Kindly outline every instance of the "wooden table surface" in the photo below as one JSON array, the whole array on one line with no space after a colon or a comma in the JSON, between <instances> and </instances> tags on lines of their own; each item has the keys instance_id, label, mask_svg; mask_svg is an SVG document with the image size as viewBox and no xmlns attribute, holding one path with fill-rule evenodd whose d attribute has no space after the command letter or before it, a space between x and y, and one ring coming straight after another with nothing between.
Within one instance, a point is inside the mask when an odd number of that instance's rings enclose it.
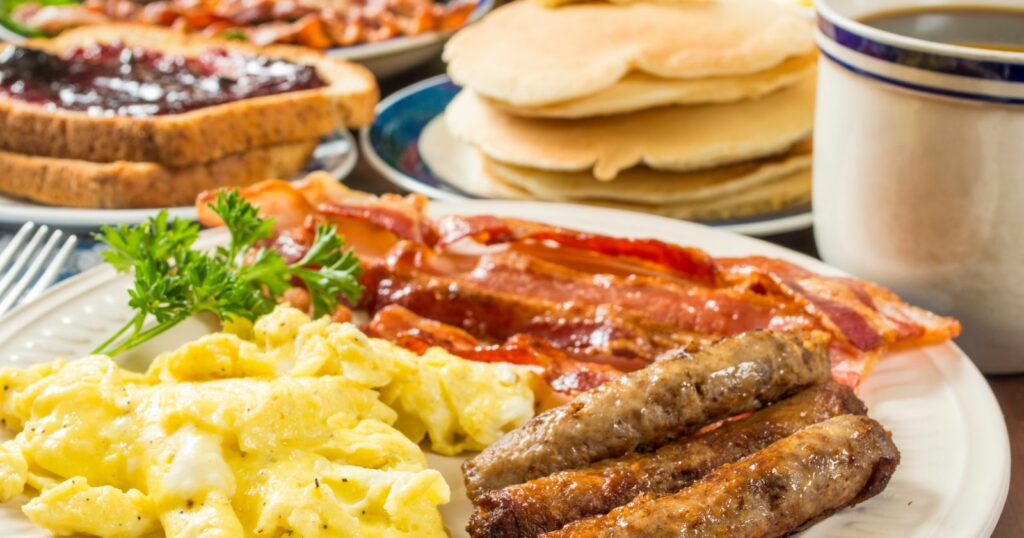
<instances>
[{"instance_id":1,"label":"wooden table surface","mask_svg":"<svg viewBox=\"0 0 1024 538\"><path fill-rule=\"evenodd\" d=\"M998 538L1024 538L1024 375L1005 376L989 376L988 379L1003 411L1009 432L1012 458L1010 492L1000 520L992 536ZM350 187L374 193L391 192L402 192L402 190L389 182L360 156L359 162L346 183ZM443 65L437 61L397 77L381 81L382 95L386 95L415 82L443 72ZM811 230L797 232L764 238L775 243L819 258Z\"/></svg>"}]
</instances>

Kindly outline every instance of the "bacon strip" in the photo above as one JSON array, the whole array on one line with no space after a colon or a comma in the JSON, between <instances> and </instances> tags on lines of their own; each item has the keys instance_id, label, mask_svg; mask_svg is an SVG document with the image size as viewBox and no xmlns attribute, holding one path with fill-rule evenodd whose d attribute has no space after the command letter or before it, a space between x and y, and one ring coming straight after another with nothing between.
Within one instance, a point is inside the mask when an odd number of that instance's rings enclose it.
<instances>
[{"instance_id":1,"label":"bacon strip","mask_svg":"<svg viewBox=\"0 0 1024 538\"><path fill-rule=\"evenodd\" d=\"M546 354L545 345L572 359L607 364L625 372L642 367L663 354L696 349L720 338L759 328L807 333L824 330L833 336L830 347L835 379L855 386L882 354L893 349L934 344L955 337L961 329L957 321L908 305L883 287L851 278L822 276L785 261L765 257L713 258L700 249L678 246L651 239L624 239L492 216L451 216L429 219L423 197L374 196L351 191L326 176L314 175L294 187L282 182L265 182L242 190L243 195L277 218L277 228L290 252L308 238L314 221L333 222L363 261L366 292L362 306L374 313L393 305L460 330L471 340L503 343L494 351L465 344L463 352L483 360L500 355L511 361L518 356L517 339L529 338L528 353ZM218 224L202 206L213 194L200 196L200 218L207 224Z\"/></svg>"},{"instance_id":2,"label":"bacon strip","mask_svg":"<svg viewBox=\"0 0 1024 538\"><path fill-rule=\"evenodd\" d=\"M526 238L543 241L552 241L562 246L592 251L611 257L629 257L654 263L673 270L703 284L714 285L719 283L719 272L712 257L702 250L696 248L676 246L653 239L631 239L613 238L601 235L560 230L544 230L529 234Z\"/></svg>"},{"instance_id":3,"label":"bacon strip","mask_svg":"<svg viewBox=\"0 0 1024 538\"><path fill-rule=\"evenodd\" d=\"M960 324L955 319L940 316L905 303L889 290L875 284L847 277L828 277L816 274L794 264L782 260L762 257L720 258L718 263L734 282L761 278L776 282L780 291L794 300L803 302L808 311L816 314L827 327L857 349L866 352L886 347L925 346L948 340L960 334Z\"/></svg>"},{"instance_id":4,"label":"bacon strip","mask_svg":"<svg viewBox=\"0 0 1024 538\"><path fill-rule=\"evenodd\" d=\"M394 342L401 346L421 354L431 347L440 347L460 357L483 362L507 362L516 364L537 366L543 369L545 379L552 388L567 398L621 376L622 372L612 367L573 359L544 341L528 335L518 334L501 344L484 344L468 333L456 327L421 317L401 306L391 305L379 310L365 328L367 334Z\"/></svg>"},{"instance_id":5,"label":"bacon strip","mask_svg":"<svg viewBox=\"0 0 1024 538\"><path fill-rule=\"evenodd\" d=\"M486 245L507 242L516 239L517 235L507 220L488 215L475 215L471 216L449 215L440 218L436 221L437 239L434 246L441 248L446 247L464 239L471 239L478 243Z\"/></svg>"},{"instance_id":6,"label":"bacon strip","mask_svg":"<svg viewBox=\"0 0 1024 538\"><path fill-rule=\"evenodd\" d=\"M444 248L464 239L470 239L485 246L527 240L550 242L563 246L592 252L612 257L625 257L655 264L701 283L718 284L718 270L711 256L699 249L674 245L652 239L623 239L559 228L516 219L505 219L487 215L462 216L458 215L448 215L436 220L437 240L433 247Z\"/></svg>"},{"instance_id":7,"label":"bacon strip","mask_svg":"<svg viewBox=\"0 0 1024 538\"><path fill-rule=\"evenodd\" d=\"M422 222L410 217L402 212L390 208L359 205L344 205L328 202L319 204L316 208L318 212L329 217L336 216L354 219L365 220L375 225L388 230L392 232L402 239L421 243L425 242L425 235L421 226Z\"/></svg>"},{"instance_id":8,"label":"bacon strip","mask_svg":"<svg viewBox=\"0 0 1024 538\"><path fill-rule=\"evenodd\" d=\"M313 207L302 194L287 182L278 180L267 180L241 190L243 195L250 203L260 208L261 216L275 218L275 229L278 233L302 227L308 218L316 212ZM216 195L221 190L203 191L197 198L196 205L198 219L203 225L213 227L222 226L223 222L217 214L213 212L210 206L216 201Z\"/></svg>"}]
</instances>

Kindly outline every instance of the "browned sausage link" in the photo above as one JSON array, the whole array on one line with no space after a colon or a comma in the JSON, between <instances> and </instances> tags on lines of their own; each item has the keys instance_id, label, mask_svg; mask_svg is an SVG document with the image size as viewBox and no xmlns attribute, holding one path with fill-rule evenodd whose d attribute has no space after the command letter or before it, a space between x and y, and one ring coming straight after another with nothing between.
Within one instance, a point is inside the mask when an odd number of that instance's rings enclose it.
<instances>
[{"instance_id":1,"label":"browned sausage link","mask_svg":"<svg viewBox=\"0 0 1024 538\"><path fill-rule=\"evenodd\" d=\"M635 454L601 462L586 468L561 472L487 493L478 498L475 512L467 530L475 538L517 538L534 537L580 519L606 513L644 493L655 494L673 493L688 486L716 467L742 458L807 426L844 414L865 414L866 408L850 387L829 382L805 390L794 396L763 409L744 419L730 422L706 434L665 445L653 453Z\"/></svg>"},{"instance_id":2,"label":"browned sausage link","mask_svg":"<svg viewBox=\"0 0 1024 538\"><path fill-rule=\"evenodd\" d=\"M882 426L866 416L844 415L806 428L734 463L723 465L692 486L677 493L659 497L643 496L604 515L578 521L559 530L544 534L544 538L588 538L685 536L690 537L772 538L786 535L875 495L884 489L899 462L899 452Z\"/></svg>"},{"instance_id":3,"label":"browned sausage link","mask_svg":"<svg viewBox=\"0 0 1024 538\"><path fill-rule=\"evenodd\" d=\"M830 377L830 363L823 343L808 352L797 335L765 331L755 331L721 341L688 357L657 362L580 395L567 404L538 415L522 427L509 433L463 465L468 494L473 500L485 492L564 470L578 468L603 459L621 456L638 448L660 446L673 439L689 434L704 425L738 413L754 410L807 386L827 381Z\"/></svg>"}]
</instances>

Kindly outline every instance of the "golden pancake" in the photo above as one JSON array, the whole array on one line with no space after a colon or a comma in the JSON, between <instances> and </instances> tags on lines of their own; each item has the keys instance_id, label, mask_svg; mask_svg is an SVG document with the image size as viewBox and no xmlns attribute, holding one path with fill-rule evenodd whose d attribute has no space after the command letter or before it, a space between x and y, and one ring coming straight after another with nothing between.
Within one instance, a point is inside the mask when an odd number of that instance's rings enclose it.
<instances>
[{"instance_id":1,"label":"golden pancake","mask_svg":"<svg viewBox=\"0 0 1024 538\"><path fill-rule=\"evenodd\" d=\"M611 200L584 199L567 201L583 204L649 213L687 220L708 221L747 218L805 206L810 203L812 178L810 169L805 169L750 188L711 199L689 202L662 204L642 204ZM477 190L477 195L526 200L543 200L516 186L504 182L485 162L482 175L466 181L466 186Z\"/></svg>"},{"instance_id":2,"label":"golden pancake","mask_svg":"<svg viewBox=\"0 0 1024 538\"><path fill-rule=\"evenodd\" d=\"M808 76L798 84L755 100L719 105L677 106L656 108L620 115L572 120L521 118L488 105L470 91L462 91L451 103L445 113L445 120L454 137L478 148L491 158L509 164L546 170L567 171L590 171L598 180L612 180L621 171L642 164L661 170L688 171L734 163L780 153L808 136L812 128L814 103L814 76Z\"/></svg>"},{"instance_id":3,"label":"golden pancake","mask_svg":"<svg viewBox=\"0 0 1024 538\"><path fill-rule=\"evenodd\" d=\"M505 164L484 158L486 167L501 181L531 195L535 198L554 201L572 201L598 200L657 205L674 204L712 200L751 189L763 184L810 169L811 158L810 143L798 145L788 152L777 156L720 167L689 172L674 172L653 170L646 167L635 167L624 171L612 182L596 181L588 172L551 172Z\"/></svg>"},{"instance_id":4,"label":"golden pancake","mask_svg":"<svg viewBox=\"0 0 1024 538\"><path fill-rule=\"evenodd\" d=\"M623 4L637 2L648 2L655 3L676 4L697 3L713 1L716 0L607 0L613 3ZM569 4L585 2L593 0L530 0L544 7L553 8Z\"/></svg>"},{"instance_id":5,"label":"golden pancake","mask_svg":"<svg viewBox=\"0 0 1024 538\"><path fill-rule=\"evenodd\" d=\"M812 173L809 169L741 192L706 201L661 205L633 204L623 202L603 201L588 201L581 203L649 213L675 218L689 220L710 221L748 218L807 206L811 200Z\"/></svg>"},{"instance_id":6,"label":"golden pancake","mask_svg":"<svg viewBox=\"0 0 1024 538\"><path fill-rule=\"evenodd\" d=\"M726 188L717 193L701 192L696 199L688 200L670 192L668 196L674 203L638 203L625 200L620 196L613 195L608 199L586 196L593 193L581 192L581 197L559 196L546 197L541 193L532 192L504 179L506 165L491 160L469 145L450 139L444 124L432 124L426 128L431 130L434 143L429 147L421 146L422 157L446 182L464 192L478 197L518 200L551 201L579 203L639 211L692 220L717 220L749 217L808 204L810 200L810 171L805 160L811 149L809 140L800 143L783 157L764 160L763 166L774 168L777 173L761 174L762 181L737 180L736 188ZM629 182L623 181L601 183L589 178L590 184L621 188L624 192L629 190ZM443 169L434 166L456 160L460 165ZM792 165L785 165L785 161L791 161ZM546 174L542 170L533 173Z\"/></svg>"},{"instance_id":7,"label":"golden pancake","mask_svg":"<svg viewBox=\"0 0 1024 538\"><path fill-rule=\"evenodd\" d=\"M767 70L792 57L808 53L814 48L812 26L795 10L768 0L720 0L679 4L634 3L620 4L591 2L550 9L528 2L512 2L493 11L479 22L458 32L446 45L444 59L449 63L448 72L454 81L481 94L516 106L535 107L583 97L609 88L633 70L663 78L699 78L744 75Z\"/></svg>"},{"instance_id":8,"label":"golden pancake","mask_svg":"<svg viewBox=\"0 0 1024 538\"><path fill-rule=\"evenodd\" d=\"M465 192L483 198L532 201L545 201L534 196L528 192L513 185L503 182L486 168L481 168L478 174L459 176L450 181L452 185Z\"/></svg>"},{"instance_id":9,"label":"golden pancake","mask_svg":"<svg viewBox=\"0 0 1024 538\"><path fill-rule=\"evenodd\" d=\"M693 79L666 79L640 72L631 72L613 85L588 96L547 105L531 107L517 106L500 100L483 97L488 103L514 115L529 117L564 118L580 118L623 113L668 105L684 105L731 102L757 98L800 81L816 68L817 53L813 52L788 59L777 66L754 74Z\"/></svg>"},{"instance_id":10,"label":"golden pancake","mask_svg":"<svg viewBox=\"0 0 1024 538\"><path fill-rule=\"evenodd\" d=\"M436 117L425 126L419 138L417 149L420 156L433 175L440 178L449 184L466 193L485 198L518 199L529 200L533 197L509 186L493 183L488 180L483 169L484 156L470 145L454 139L442 117Z\"/></svg>"}]
</instances>

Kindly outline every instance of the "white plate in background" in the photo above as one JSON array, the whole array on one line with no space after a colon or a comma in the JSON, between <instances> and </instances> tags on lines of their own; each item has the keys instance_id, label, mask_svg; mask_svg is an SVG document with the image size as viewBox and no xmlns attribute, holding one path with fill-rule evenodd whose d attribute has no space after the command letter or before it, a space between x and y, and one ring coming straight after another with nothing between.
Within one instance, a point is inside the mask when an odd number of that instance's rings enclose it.
<instances>
[{"instance_id":1,"label":"white plate in background","mask_svg":"<svg viewBox=\"0 0 1024 538\"><path fill-rule=\"evenodd\" d=\"M402 36L378 42L341 47L335 47L325 50L326 54L362 64L372 71L376 77L383 78L397 74L439 57L444 44L455 31L431 32L413 36ZM478 20L493 8L495 0L480 0L465 24L469 24ZM23 43L26 38L0 24L0 40L15 43Z\"/></svg>"},{"instance_id":2,"label":"white plate in background","mask_svg":"<svg viewBox=\"0 0 1024 538\"><path fill-rule=\"evenodd\" d=\"M137 224L156 214L162 208L126 209L84 209L41 205L0 195L0 225L17 226L29 221L63 228L78 229L93 229L105 224L109 225L122 224ZM298 177L303 177L309 171L324 170L340 181L350 174L358 159L358 152L353 135L348 130L340 129L324 137L306 168ZM195 219L195 210L193 206L166 208L172 217Z\"/></svg>"},{"instance_id":3,"label":"white plate in background","mask_svg":"<svg viewBox=\"0 0 1024 538\"><path fill-rule=\"evenodd\" d=\"M445 43L454 31L432 32L414 36L398 37L379 42L328 49L327 54L364 65L378 78L384 78L395 75L439 57ZM477 21L494 7L494 0L479 0L477 5L466 22L467 25Z\"/></svg>"}]
</instances>

